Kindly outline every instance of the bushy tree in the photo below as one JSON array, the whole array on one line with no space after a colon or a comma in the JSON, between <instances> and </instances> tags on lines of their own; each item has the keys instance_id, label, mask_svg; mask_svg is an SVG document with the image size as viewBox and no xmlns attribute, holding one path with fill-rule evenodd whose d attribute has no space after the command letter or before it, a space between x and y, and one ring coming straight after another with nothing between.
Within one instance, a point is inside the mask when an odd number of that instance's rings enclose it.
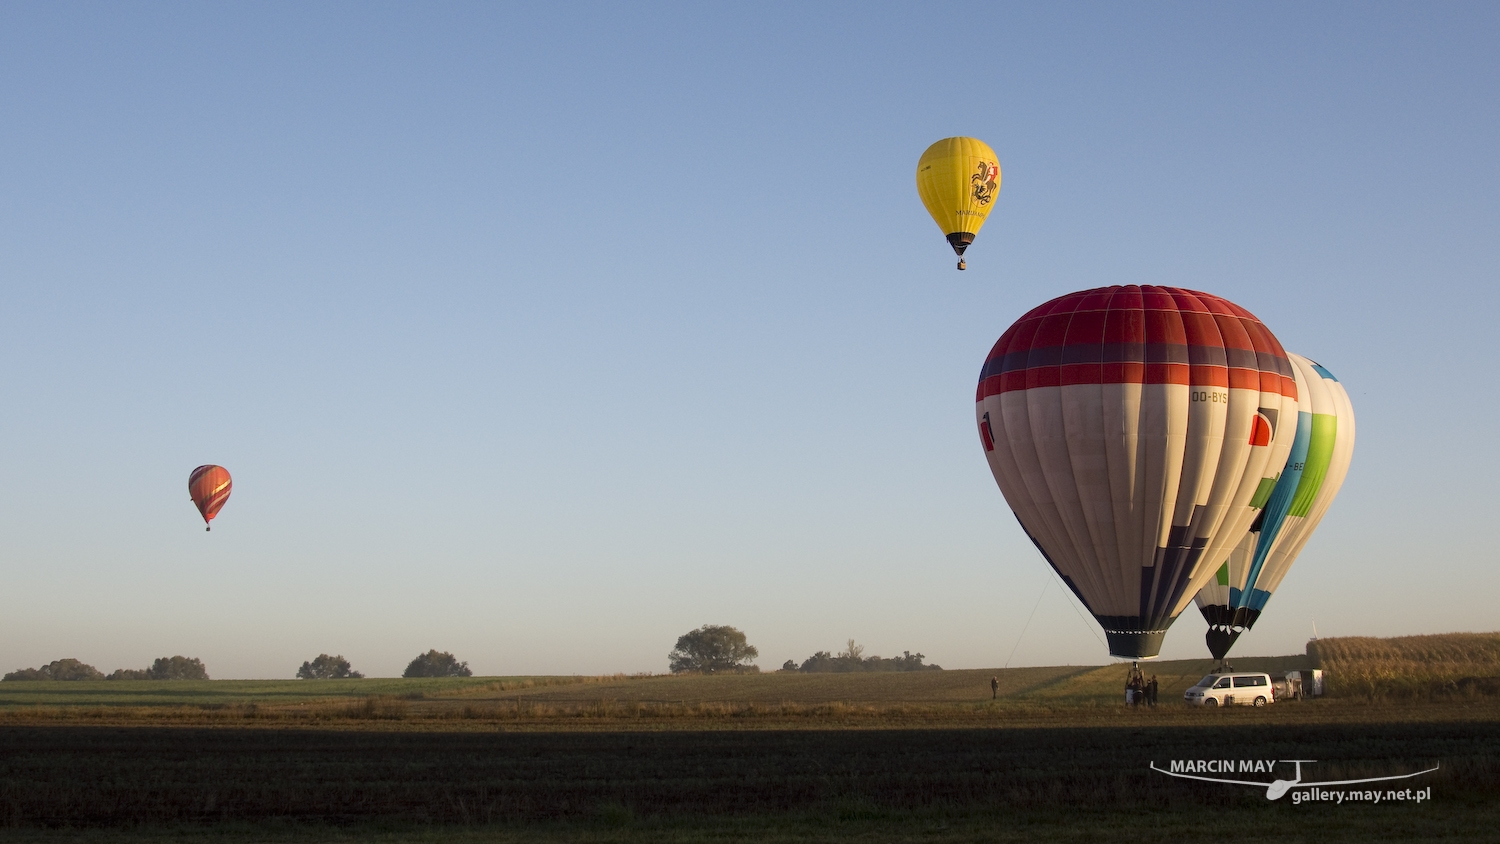
<instances>
[{"instance_id":1,"label":"bushy tree","mask_svg":"<svg viewBox=\"0 0 1500 844\"><path fill-rule=\"evenodd\" d=\"M856 670L843 663L838 662L834 656L829 651L818 651L803 661L798 670L806 672L831 672Z\"/></svg>"},{"instance_id":2,"label":"bushy tree","mask_svg":"<svg viewBox=\"0 0 1500 844\"><path fill-rule=\"evenodd\" d=\"M296 675L298 679L358 679L363 678L364 674L352 670L349 662L342 655L332 656L325 653L309 662L304 662L298 670Z\"/></svg>"},{"instance_id":3,"label":"bushy tree","mask_svg":"<svg viewBox=\"0 0 1500 844\"><path fill-rule=\"evenodd\" d=\"M468 677L473 675L466 662L460 662L449 652L439 652L434 649L413 659L406 668L403 677L410 678L443 677Z\"/></svg>"},{"instance_id":4,"label":"bushy tree","mask_svg":"<svg viewBox=\"0 0 1500 844\"><path fill-rule=\"evenodd\" d=\"M177 655L170 657L164 657L156 659L151 668L147 670L149 679L156 680L206 680L210 679L203 662L198 659Z\"/></svg>"},{"instance_id":5,"label":"bushy tree","mask_svg":"<svg viewBox=\"0 0 1500 844\"><path fill-rule=\"evenodd\" d=\"M729 626L705 625L678 638L675 648L669 655L669 668L672 673L697 672L708 674L719 673L757 673L759 669L749 663L758 657L758 651L754 646L748 645L745 634L737 629Z\"/></svg>"},{"instance_id":6,"label":"bushy tree","mask_svg":"<svg viewBox=\"0 0 1500 844\"><path fill-rule=\"evenodd\" d=\"M118 669L105 678L111 680L205 680L210 679L203 662L198 659L179 655L170 657L157 658L151 667L144 669Z\"/></svg>"},{"instance_id":7,"label":"bushy tree","mask_svg":"<svg viewBox=\"0 0 1500 844\"><path fill-rule=\"evenodd\" d=\"M105 675L94 667L83 663L76 659L68 658L54 661L39 668L22 669L5 674L3 679L7 681L82 680L97 680L104 679Z\"/></svg>"}]
</instances>

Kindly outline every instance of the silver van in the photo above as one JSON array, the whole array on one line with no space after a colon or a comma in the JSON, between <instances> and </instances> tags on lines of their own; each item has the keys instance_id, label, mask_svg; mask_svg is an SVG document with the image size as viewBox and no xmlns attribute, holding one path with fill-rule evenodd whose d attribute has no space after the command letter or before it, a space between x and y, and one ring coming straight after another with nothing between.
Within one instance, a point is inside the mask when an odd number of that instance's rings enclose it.
<instances>
[{"instance_id":1,"label":"silver van","mask_svg":"<svg viewBox=\"0 0 1500 844\"><path fill-rule=\"evenodd\" d=\"M1244 705L1263 706L1276 701L1270 677L1265 673L1226 673L1208 675L1184 693L1184 700L1189 704L1213 707L1239 704Z\"/></svg>"}]
</instances>

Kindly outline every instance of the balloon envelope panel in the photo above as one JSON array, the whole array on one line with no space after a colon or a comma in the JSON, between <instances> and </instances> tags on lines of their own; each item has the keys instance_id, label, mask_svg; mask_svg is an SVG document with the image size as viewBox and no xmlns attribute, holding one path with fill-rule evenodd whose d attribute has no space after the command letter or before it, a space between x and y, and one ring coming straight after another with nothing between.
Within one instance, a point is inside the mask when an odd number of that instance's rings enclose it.
<instances>
[{"instance_id":1,"label":"balloon envelope panel","mask_svg":"<svg viewBox=\"0 0 1500 844\"><path fill-rule=\"evenodd\" d=\"M1262 564L1250 572L1248 585L1237 598L1237 605L1261 611L1326 513L1341 487L1351 463L1355 440L1355 421L1351 403L1345 388L1327 369L1303 356L1293 354L1289 356L1308 384L1308 400L1302 404L1307 408L1309 438L1306 458L1284 517L1268 544L1263 534L1261 546L1267 546Z\"/></svg>"},{"instance_id":2,"label":"balloon envelope panel","mask_svg":"<svg viewBox=\"0 0 1500 844\"><path fill-rule=\"evenodd\" d=\"M1284 463L1294 437L1286 421L1297 417L1296 375L1276 338L1253 314L1217 296L1178 288L1119 286L1071 293L1031 310L1001 336L982 368L975 409L987 460L1005 499L1042 554L1106 630L1112 655L1136 658L1155 656L1168 626L1214 573L1207 560L1222 560L1255 518L1251 500L1274 486L1274 470Z\"/></svg>"}]
</instances>

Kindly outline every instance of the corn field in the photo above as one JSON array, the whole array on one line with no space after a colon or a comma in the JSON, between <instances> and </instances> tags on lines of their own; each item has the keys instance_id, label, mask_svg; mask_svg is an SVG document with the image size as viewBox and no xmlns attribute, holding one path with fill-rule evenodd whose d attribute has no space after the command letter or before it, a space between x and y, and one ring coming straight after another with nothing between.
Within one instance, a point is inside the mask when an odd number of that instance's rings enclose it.
<instances>
[{"instance_id":1,"label":"corn field","mask_svg":"<svg viewBox=\"0 0 1500 844\"><path fill-rule=\"evenodd\" d=\"M1500 633L1450 633L1389 638L1349 637L1322 639L1309 642L1307 652L1317 665L1328 672L1328 693L1335 696L1377 699L1429 699L1441 697L1474 697L1500 695Z\"/></svg>"}]
</instances>

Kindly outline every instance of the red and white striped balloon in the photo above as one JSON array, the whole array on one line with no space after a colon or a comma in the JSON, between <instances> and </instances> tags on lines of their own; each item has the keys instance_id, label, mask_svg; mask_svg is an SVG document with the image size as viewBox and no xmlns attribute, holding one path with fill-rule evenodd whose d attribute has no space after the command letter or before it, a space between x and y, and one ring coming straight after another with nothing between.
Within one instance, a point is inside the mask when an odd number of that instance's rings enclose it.
<instances>
[{"instance_id":1,"label":"red and white striped balloon","mask_svg":"<svg viewBox=\"0 0 1500 844\"><path fill-rule=\"evenodd\" d=\"M232 486L232 480L228 471L221 466L207 464L196 467L190 474L189 483L190 496L206 523L206 530L212 529L209 524L228 500Z\"/></svg>"},{"instance_id":2,"label":"red and white striped balloon","mask_svg":"<svg viewBox=\"0 0 1500 844\"><path fill-rule=\"evenodd\" d=\"M978 384L976 414L988 464L1006 500L1034 544L1106 631L1111 655L1146 659L1158 654L1166 630L1249 527L1257 512L1249 504L1258 491L1271 488L1291 449L1298 409L1299 377L1278 340L1252 313L1220 297L1179 288L1117 285L1057 297L1027 313L1002 335L987 358Z\"/></svg>"}]
</instances>

